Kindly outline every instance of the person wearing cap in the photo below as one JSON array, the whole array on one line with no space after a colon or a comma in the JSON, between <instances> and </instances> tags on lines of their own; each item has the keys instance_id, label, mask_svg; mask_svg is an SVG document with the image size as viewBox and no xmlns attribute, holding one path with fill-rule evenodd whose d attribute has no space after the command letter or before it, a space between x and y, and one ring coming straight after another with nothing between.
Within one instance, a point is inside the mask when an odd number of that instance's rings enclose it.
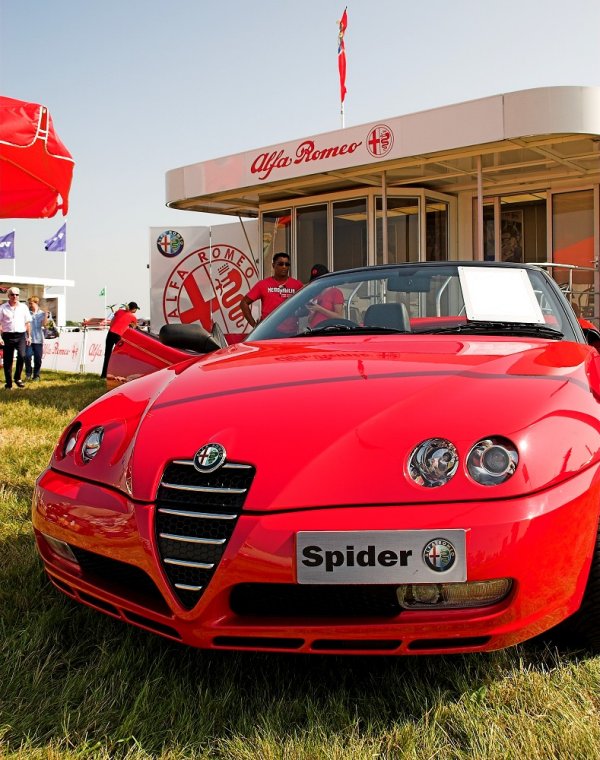
<instances>
[{"instance_id":1,"label":"person wearing cap","mask_svg":"<svg viewBox=\"0 0 600 760\"><path fill-rule=\"evenodd\" d=\"M3 354L3 366L5 378L5 389L11 390L13 386L12 368L15 351L17 355L14 377L14 382L17 387L23 388L24 384L21 379L22 372L25 361L27 347L31 342L31 318L29 310L25 304L20 303L20 289L16 287L10 287L7 292L8 300L0 306L0 344Z\"/></svg>"},{"instance_id":2,"label":"person wearing cap","mask_svg":"<svg viewBox=\"0 0 600 760\"><path fill-rule=\"evenodd\" d=\"M257 321L251 312L251 304L258 300L261 304L261 313L259 321L263 319L282 303L302 288L304 284L290 276L290 256L284 252L274 254L272 261L273 273L271 277L265 278L256 283L240 302L240 307L245 318L252 327L256 327Z\"/></svg>"},{"instance_id":3,"label":"person wearing cap","mask_svg":"<svg viewBox=\"0 0 600 760\"><path fill-rule=\"evenodd\" d=\"M127 328L137 326L137 318L134 313L140 309L136 302L131 302L127 303L127 308L122 308L116 311L112 319L106 338L104 359L101 377L106 379L110 357L114 346L120 339Z\"/></svg>"},{"instance_id":4,"label":"person wearing cap","mask_svg":"<svg viewBox=\"0 0 600 760\"><path fill-rule=\"evenodd\" d=\"M344 297L342 291L335 287L331 287L326 289L319 294L313 302L308 304L309 316L307 324L308 328L314 328L326 320L330 319L343 318L343 311ZM328 268L321 264L316 264L311 268L310 278L310 282L323 275L328 273Z\"/></svg>"}]
</instances>

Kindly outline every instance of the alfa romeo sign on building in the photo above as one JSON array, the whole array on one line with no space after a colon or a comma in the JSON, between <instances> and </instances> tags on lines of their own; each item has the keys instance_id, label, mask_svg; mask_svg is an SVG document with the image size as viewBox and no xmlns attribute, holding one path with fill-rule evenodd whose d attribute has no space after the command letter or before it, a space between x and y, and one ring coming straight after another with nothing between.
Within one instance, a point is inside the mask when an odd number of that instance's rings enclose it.
<instances>
[{"instance_id":1,"label":"alfa romeo sign on building","mask_svg":"<svg viewBox=\"0 0 600 760\"><path fill-rule=\"evenodd\" d=\"M209 331L216 322L231 342L241 339L250 329L241 311L240 301L258 279L257 265L254 256L258 249L257 222L244 222L247 238L240 223L220 225L211 229L207 227L187 227L175 229L150 228L151 259L151 322L153 331L157 332L163 324L200 324Z\"/></svg>"}]
</instances>

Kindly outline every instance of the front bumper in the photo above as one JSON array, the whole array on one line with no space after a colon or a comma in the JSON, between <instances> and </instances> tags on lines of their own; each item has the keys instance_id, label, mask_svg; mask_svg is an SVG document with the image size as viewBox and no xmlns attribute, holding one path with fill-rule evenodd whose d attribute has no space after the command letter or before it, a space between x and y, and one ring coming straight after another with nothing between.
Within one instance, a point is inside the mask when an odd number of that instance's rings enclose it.
<instances>
[{"instance_id":1,"label":"front bumper","mask_svg":"<svg viewBox=\"0 0 600 760\"><path fill-rule=\"evenodd\" d=\"M242 513L211 581L196 606L186 610L170 585L159 555L155 533L155 504L136 503L120 493L48 470L38 479L33 502L33 523L39 552L52 583L74 599L144 629L196 647L307 652L404 654L482 651L503 648L532 637L552 627L579 608L587 579L599 520L600 472L593 467L554 488L521 499L444 504L344 507L261 514ZM355 598L395 592L393 588L296 586L295 538L298 531L376 531L465 529L468 581L511 577L514 588L503 602L489 607L449 610L382 610L355 606ZM56 553L43 535L67 542L80 561L77 565ZM340 603L328 607L328 597Z\"/></svg>"}]
</instances>

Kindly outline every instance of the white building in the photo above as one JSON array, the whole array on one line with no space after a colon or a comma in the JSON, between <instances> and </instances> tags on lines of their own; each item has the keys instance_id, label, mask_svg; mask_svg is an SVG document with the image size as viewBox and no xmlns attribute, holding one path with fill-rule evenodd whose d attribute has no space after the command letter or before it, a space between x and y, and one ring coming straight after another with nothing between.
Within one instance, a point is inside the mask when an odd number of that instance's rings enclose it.
<instances>
[{"instance_id":1,"label":"white building","mask_svg":"<svg viewBox=\"0 0 600 760\"><path fill-rule=\"evenodd\" d=\"M240 216L257 218L259 247L250 243L257 235L246 235L250 254L256 263L259 277L269 273L272 254L280 250L291 254L295 276L306 282L313 263L323 263L330 269L394 262L458 259L516 260L587 266L573 278L574 299L586 317L598 319L598 263L600 256L600 87L551 87L509 93L373 122L173 169L166 176L166 204L173 208ZM554 271L556 279L566 278L566 270Z\"/></svg>"},{"instance_id":2,"label":"white building","mask_svg":"<svg viewBox=\"0 0 600 760\"><path fill-rule=\"evenodd\" d=\"M75 283L73 280L32 277L27 277L20 275L0 275L0 298L6 301L6 291L12 286L18 286L21 292L21 301L25 304L30 296L37 296L40 300L40 308L45 311L49 311L56 326L61 327L66 324L66 287L74 287Z\"/></svg>"}]
</instances>

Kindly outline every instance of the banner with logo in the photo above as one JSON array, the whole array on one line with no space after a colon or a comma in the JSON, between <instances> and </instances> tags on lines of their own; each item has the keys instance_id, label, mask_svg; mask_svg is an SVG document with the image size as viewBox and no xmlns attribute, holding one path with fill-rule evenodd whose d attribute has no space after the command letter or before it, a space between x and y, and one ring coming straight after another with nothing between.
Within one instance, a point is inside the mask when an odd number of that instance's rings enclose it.
<instances>
[{"instance_id":1,"label":"banner with logo","mask_svg":"<svg viewBox=\"0 0 600 760\"><path fill-rule=\"evenodd\" d=\"M42 369L67 371L72 372L80 372L83 340L83 333L67 332L60 334L58 338L44 340L43 351Z\"/></svg>"},{"instance_id":2,"label":"banner with logo","mask_svg":"<svg viewBox=\"0 0 600 760\"><path fill-rule=\"evenodd\" d=\"M101 374L104 356L106 336L107 330L88 330L79 332L62 332L57 338L44 340L43 347L42 374L46 370ZM0 367L2 367L2 355L0 351Z\"/></svg>"},{"instance_id":3,"label":"banner with logo","mask_svg":"<svg viewBox=\"0 0 600 760\"><path fill-rule=\"evenodd\" d=\"M62 332L57 338L44 340L42 370L58 370L78 373L85 372L100 374L102 368L106 336L106 330L92 330L81 332Z\"/></svg>"},{"instance_id":4,"label":"banner with logo","mask_svg":"<svg viewBox=\"0 0 600 760\"><path fill-rule=\"evenodd\" d=\"M157 333L164 324L193 323L200 324L210 331L214 323L218 324L230 344L240 340L251 330L240 309L240 300L258 280L258 220L227 224L211 227L180 227L173 229L150 227L151 328Z\"/></svg>"}]
</instances>

